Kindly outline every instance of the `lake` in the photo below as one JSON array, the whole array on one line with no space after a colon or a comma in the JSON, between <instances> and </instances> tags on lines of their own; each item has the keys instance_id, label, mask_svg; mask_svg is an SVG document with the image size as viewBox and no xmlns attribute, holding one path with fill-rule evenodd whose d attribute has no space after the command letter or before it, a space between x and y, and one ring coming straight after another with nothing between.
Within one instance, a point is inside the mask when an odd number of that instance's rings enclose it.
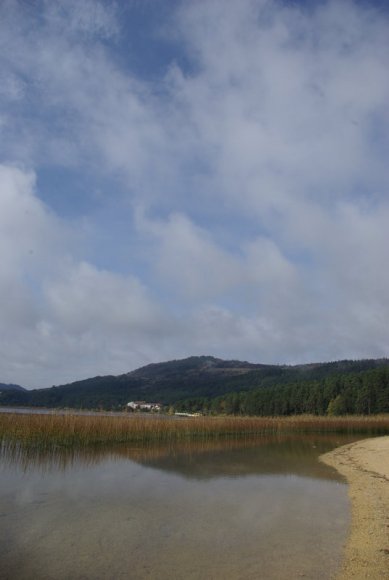
<instances>
[{"instance_id":1,"label":"lake","mask_svg":"<svg viewBox=\"0 0 389 580\"><path fill-rule=\"evenodd\" d=\"M77 451L31 452L2 449L0 459L0 578L5 579L67 579L170 579L254 579L279 580L296 578L329 579L338 567L349 524L350 510L346 484L337 473L317 460L319 454L352 440L343 436L293 435L289 436L269 436L241 441L234 440L146 446L124 446Z\"/></svg>"}]
</instances>

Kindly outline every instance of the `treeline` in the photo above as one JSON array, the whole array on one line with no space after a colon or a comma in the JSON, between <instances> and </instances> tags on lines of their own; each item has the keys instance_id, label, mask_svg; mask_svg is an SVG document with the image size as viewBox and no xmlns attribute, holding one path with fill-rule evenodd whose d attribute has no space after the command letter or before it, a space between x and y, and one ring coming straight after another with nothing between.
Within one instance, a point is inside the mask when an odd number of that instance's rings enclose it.
<instances>
[{"instance_id":1,"label":"treeline","mask_svg":"<svg viewBox=\"0 0 389 580\"><path fill-rule=\"evenodd\" d=\"M35 407L122 410L129 401L142 400L162 403L166 408L194 412L199 411L214 414L259 415L286 415L303 413L330 414L356 413L369 414L389 411L387 402L388 390L387 385L388 359L365 360L353 361L348 360L292 366L255 365L242 361L226 361L212 357L202 356L153 364L119 376L99 376L67 384L44 389L26 390L14 388L0 389L0 406L31 406Z\"/></svg>"},{"instance_id":2,"label":"treeline","mask_svg":"<svg viewBox=\"0 0 389 580\"><path fill-rule=\"evenodd\" d=\"M301 381L285 384L263 387L248 391L233 392L213 398L190 398L177 403L174 408L178 411L195 412L202 412L206 414L230 414L234 415L283 416L303 414L328 415L358 414L365 415L384 413L389 413L389 365L372 370L346 374L338 374L317 380Z\"/></svg>"}]
</instances>

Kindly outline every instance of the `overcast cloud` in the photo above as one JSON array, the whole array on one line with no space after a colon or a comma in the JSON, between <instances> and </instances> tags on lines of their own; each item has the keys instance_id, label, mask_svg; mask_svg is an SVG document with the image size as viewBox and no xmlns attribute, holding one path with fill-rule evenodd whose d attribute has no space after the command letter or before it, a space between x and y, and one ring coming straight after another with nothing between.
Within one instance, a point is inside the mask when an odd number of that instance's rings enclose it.
<instances>
[{"instance_id":1,"label":"overcast cloud","mask_svg":"<svg viewBox=\"0 0 389 580\"><path fill-rule=\"evenodd\" d=\"M126 372L147 363L201 354L269 363L295 363L351 358L389 356L389 271L386 264L389 241L389 79L387 59L389 52L389 14L381 2L354 1L296 2L264 0L210 0L195 2L100 2L93 0L40 0L34 3L5 0L0 9L0 380L37 388L101 374Z\"/></svg>"}]
</instances>

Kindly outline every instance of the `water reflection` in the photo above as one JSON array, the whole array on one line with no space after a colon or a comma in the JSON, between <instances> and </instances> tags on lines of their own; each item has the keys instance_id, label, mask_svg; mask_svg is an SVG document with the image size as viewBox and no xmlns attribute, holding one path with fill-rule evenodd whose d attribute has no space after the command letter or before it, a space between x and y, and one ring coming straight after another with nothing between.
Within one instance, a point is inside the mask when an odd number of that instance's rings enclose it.
<instances>
[{"instance_id":1,"label":"water reflection","mask_svg":"<svg viewBox=\"0 0 389 580\"><path fill-rule=\"evenodd\" d=\"M324 435L300 434L288 435L282 434L269 435L240 439L230 439L151 443L149 442L130 445L102 446L93 446L85 448L54 448L49 449L27 448L21 446L2 444L0 448L0 460L3 464L26 472L30 469L40 470L42 473L54 470L64 471L77 465L87 467L94 466L106 460L115 461L129 460L153 468L176 473L190 478L209 479L222 476L242 476L256 474L292 474L311 477L343 481L339 473L317 461L318 456L338 446L357 440L359 437L333 434Z\"/></svg>"},{"instance_id":2,"label":"water reflection","mask_svg":"<svg viewBox=\"0 0 389 580\"><path fill-rule=\"evenodd\" d=\"M27 451L20 448L2 447L0 466L0 577L9 580L128 579L243 580L304 578L327 579L333 575L339 562L349 520L347 488L334 471L317 462L317 455L349 439L337 436L294 436L261 437L242 441L232 440L184 442L167 445L141 445L81 450Z\"/></svg>"},{"instance_id":3,"label":"water reflection","mask_svg":"<svg viewBox=\"0 0 389 580\"><path fill-rule=\"evenodd\" d=\"M340 440L338 436L286 435L269 435L242 441L233 441L214 443L197 444L193 448L190 444L183 448L174 448L166 449L156 456L152 454L148 456L142 453L138 461L145 465L172 472L191 478L209 479L222 476L239 477L251 475L296 475L329 480L342 480L338 473L318 461L318 456L345 442L346 438Z\"/></svg>"}]
</instances>

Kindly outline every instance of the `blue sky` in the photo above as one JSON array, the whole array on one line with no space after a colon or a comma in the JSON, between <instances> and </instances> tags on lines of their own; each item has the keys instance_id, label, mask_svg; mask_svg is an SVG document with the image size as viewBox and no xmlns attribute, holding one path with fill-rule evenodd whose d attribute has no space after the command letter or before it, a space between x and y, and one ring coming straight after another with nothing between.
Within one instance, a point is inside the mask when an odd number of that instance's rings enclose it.
<instances>
[{"instance_id":1,"label":"blue sky","mask_svg":"<svg viewBox=\"0 0 389 580\"><path fill-rule=\"evenodd\" d=\"M142 1L52 0L31 2L7 0L0 5L0 301L1 307L0 380L38 388L96 375L122 373L148 363L202 354L268 363L294 363L389 355L389 273L386 267L389 237L388 168L389 18L385 3L360 1L293 2L266 0Z\"/></svg>"}]
</instances>

